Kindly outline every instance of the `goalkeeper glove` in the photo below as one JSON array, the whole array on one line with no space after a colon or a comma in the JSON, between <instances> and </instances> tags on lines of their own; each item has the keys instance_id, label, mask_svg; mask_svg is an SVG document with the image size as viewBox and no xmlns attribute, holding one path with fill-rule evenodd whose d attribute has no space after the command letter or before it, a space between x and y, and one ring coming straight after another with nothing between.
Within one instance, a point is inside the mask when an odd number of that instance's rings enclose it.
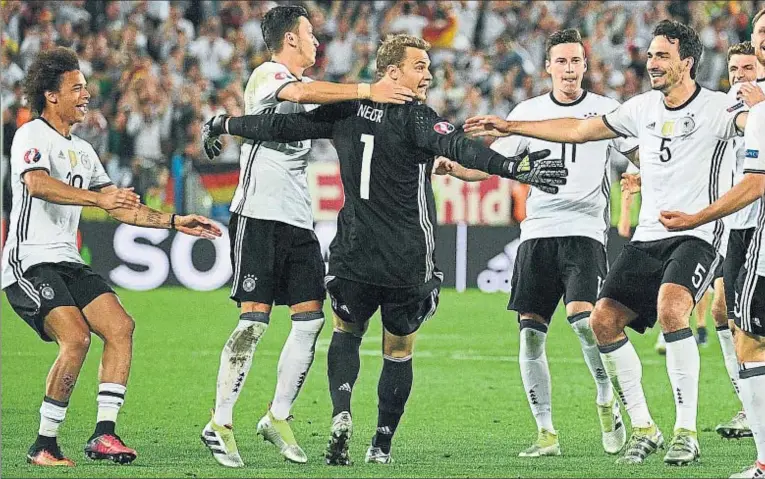
<instances>
[{"instance_id":1,"label":"goalkeeper glove","mask_svg":"<svg viewBox=\"0 0 765 479\"><path fill-rule=\"evenodd\" d=\"M219 138L220 135L227 133L225 130L225 125L229 115L218 115L208 120L202 127L202 141L204 150L207 157L211 160L220 155L222 148L222 143Z\"/></svg>"},{"instance_id":2,"label":"goalkeeper glove","mask_svg":"<svg viewBox=\"0 0 765 479\"><path fill-rule=\"evenodd\" d=\"M557 159L544 159L550 154L550 150L546 149L529 153L528 149L519 155L513 157L507 158L503 164L501 176L514 179L522 183L528 184L550 194L556 194L559 190L558 186L566 184L566 178L568 171L564 166L563 160Z\"/></svg>"}]
</instances>

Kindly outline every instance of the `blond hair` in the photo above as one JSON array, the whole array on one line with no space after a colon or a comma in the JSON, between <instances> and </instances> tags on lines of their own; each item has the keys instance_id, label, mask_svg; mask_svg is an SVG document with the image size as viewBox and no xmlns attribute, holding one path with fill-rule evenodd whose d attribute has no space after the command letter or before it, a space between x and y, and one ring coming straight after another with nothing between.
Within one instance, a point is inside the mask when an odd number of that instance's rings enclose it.
<instances>
[{"instance_id":1,"label":"blond hair","mask_svg":"<svg viewBox=\"0 0 765 479\"><path fill-rule=\"evenodd\" d=\"M388 66L394 65L400 67L406 56L406 47L416 48L427 52L431 47L430 43L418 37L404 34L397 34L395 35L387 35L377 51L376 63L377 73L377 77L380 78L384 76Z\"/></svg>"}]
</instances>

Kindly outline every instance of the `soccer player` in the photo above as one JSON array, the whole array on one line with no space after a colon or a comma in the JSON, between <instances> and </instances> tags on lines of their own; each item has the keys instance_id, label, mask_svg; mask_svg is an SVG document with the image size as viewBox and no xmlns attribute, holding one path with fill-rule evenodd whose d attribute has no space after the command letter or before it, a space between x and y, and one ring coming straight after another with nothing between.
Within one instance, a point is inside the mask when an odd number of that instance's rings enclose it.
<instances>
[{"instance_id":1,"label":"soccer player","mask_svg":"<svg viewBox=\"0 0 765 479\"><path fill-rule=\"evenodd\" d=\"M380 307L383 325L383 366L378 385L378 420L376 433L365 457L366 462L389 463L392 439L403 413L413 383L412 354L417 329L436 311L442 275L434 263L436 211L430 179L435 155L442 155L474 168L534 184L553 193L564 180L565 171L557 160L541 160L550 150L507 158L465 137L464 133L423 104L432 77L429 71L428 42L405 34L387 37L377 51L377 74L386 82L402 85L416 92L418 101L402 105L384 105L366 100L323 106L309 113L293 115L256 115L237 118L215 117L206 124L205 150L211 155L217 151L217 135L226 133L262 141L294 141L310 138L332 138L338 151L346 202L339 214L337 234L331 245L327 286L333 309L334 331L328 353L328 378L333 407L331 433L326 455L327 464L346 465L351 463L348 453L349 441L352 435L351 394L359 372L359 347L370 317Z\"/></svg>"},{"instance_id":2,"label":"soccer player","mask_svg":"<svg viewBox=\"0 0 765 479\"><path fill-rule=\"evenodd\" d=\"M732 335L729 323L735 321L735 282L745 262L747 249L752 238L757 221L758 201L725 218L731 230L726 256L723 265L723 279L715 279L715 297L712 310L726 368L737 396L739 395L738 380L738 367ZM743 42L730 47L728 54L728 69L731 88L729 93L734 99L738 90L732 86L756 81L758 77L765 78L765 67L758 62L751 42ZM718 425L715 430L724 438L750 437L751 433L743 409L728 422ZM744 176L744 165L746 148L742 139L733 139L732 151L736 156L733 182L739 182Z\"/></svg>"},{"instance_id":3,"label":"soccer player","mask_svg":"<svg viewBox=\"0 0 765 479\"><path fill-rule=\"evenodd\" d=\"M596 407L601 426L603 449L610 454L617 454L625 444L626 433L610 382L603 366L589 320L600 287L607 273L606 241L610 220L610 156L613 150L635 157L637 150L636 141L620 138L588 142L581 145L546 141L511 135L494 142L490 148L506 156L516 155L527 149L557 151L570 172L567 183L556 196L532 188L527 200L527 216L521 224L521 241L512 276L512 293L508 309L517 311L520 328L520 345L519 362L523 384L538 429L536 442L520 453L520 458L561 455L558 434L553 425L551 406L551 379L546 353L546 338L549 325L559 301L563 298L569 323L579 339L586 363L596 384ZM619 102L582 89L582 81L587 68L584 46L579 32L573 28L554 32L546 41L546 70L551 75L553 87L550 93L522 101L508 116L508 120L563 118L567 117L586 118L611 112L619 106ZM487 176L456 166L452 175L465 180L483 179Z\"/></svg>"},{"instance_id":4,"label":"soccer player","mask_svg":"<svg viewBox=\"0 0 765 479\"><path fill-rule=\"evenodd\" d=\"M9 232L2 259L2 283L8 302L17 314L45 341L58 343L59 352L47 378L38 436L27 455L28 463L44 466L75 466L62 452L57 442L58 431L66 415L70 397L89 348L92 332L105 342L99 372L97 425L84 450L87 457L98 460L105 459L124 464L136 459L136 451L126 446L115 432L116 419L124 401L131 363L134 323L109 285L86 265L78 252L76 238L82 206L97 206L119 221L138 226L171 229L211 239L222 234L208 219L196 215L182 216L157 211L140 204L138 196L129 188L119 189L111 183L92 145L69 132L73 125L82 121L86 114L90 97L75 52L59 47L39 54L30 66L25 82L25 94L39 117L21 126L14 137L11 149L12 207Z\"/></svg>"},{"instance_id":5,"label":"soccer player","mask_svg":"<svg viewBox=\"0 0 765 479\"><path fill-rule=\"evenodd\" d=\"M757 453L756 464L739 474L734 474L731 478L765 478L765 247L765 176L765 87L765 80L758 80L756 85L742 85L740 95L751 108L745 134L745 157L742 178L731 190L716 202L694 214L687 214L676 211L661 211L661 222L671 231L683 231L715 221L758 202L757 223L748 247L744 265L739 272L735 285L735 301L733 335L739 367L738 381L739 397L742 401L751 432L755 442ZM752 43L759 65L760 73L765 65L765 8L754 17L753 24Z\"/></svg>"},{"instance_id":6,"label":"soccer player","mask_svg":"<svg viewBox=\"0 0 765 479\"><path fill-rule=\"evenodd\" d=\"M631 242L626 245L608 273L591 317L591 322L607 372L621 401L630 415L633 431L620 463L641 463L664 444L663 436L650 414L641 384L642 369L639 357L625 333L627 325L641 333L659 321L667 344L667 367L676 407L674 434L664 460L669 465L685 465L697 460L699 453L696 424L700 361L698 349L689 324L690 313L711 282L725 250L727 231L722 220L681 233L668 232L659 221L659 210L701 208L712 203L730 187L730 175L733 170L732 157L724 155L729 141L745 128L747 115L741 111L743 104L731 106L727 94L705 90L694 81L702 49L700 39L694 29L675 21L664 20L657 25L648 52L647 68L653 90L633 97L609 114L585 119L562 119L542 121L506 121L496 117L475 117L466 121L465 130L485 135L519 134L562 143L579 143L625 136L638 138L643 197L639 223Z\"/></svg>"},{"instance_id":7,"label":"soccer player","mask_svg":"<svg viewBox=\"0 0 765 479\"><path fill-rule=\"evenodd\" d=\"M250 369L257 345L267 329L273 305L288 305L291 316L291 328L278 362L275 394L267 412L257 425L257 433L276 446L285 458L296 463L307 463L307 456L297 443L288 421L291 410L313 362L316 341L324 323L322 307L325 294L324 280L325 266L318 240L313 230L313 217L306 173L307 156L311 142L247 142L241 148L239 182L231 204L230 235L234 276L231 297L240 308L240 317L221 353L215 404L212 417L201 433L201 439L221 466L244 467L233 433L233 410ZM339 84L312 81L302 73L315 63L317 42L305 8L297 6L277 6L266 13L262 25L263 38L273 57L253 71L245 89L245 114L304 112L315 108L316 104L371 97L373 101L402 103L412 98L413 92L397 85Z\"/></svg>"}]
</instances>

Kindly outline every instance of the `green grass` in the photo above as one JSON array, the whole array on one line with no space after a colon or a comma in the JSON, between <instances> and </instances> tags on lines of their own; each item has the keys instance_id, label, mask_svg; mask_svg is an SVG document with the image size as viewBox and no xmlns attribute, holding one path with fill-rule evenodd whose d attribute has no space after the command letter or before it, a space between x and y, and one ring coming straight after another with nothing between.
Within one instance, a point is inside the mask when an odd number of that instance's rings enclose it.
<instances>
[{"instance_id":1,"label":"green grass","mask_svg":"<svg viewBox=\"0 0 765 479\"><path fill-rule=\"evenodd\" d=\"M278 354L290 326L286 308L276 308L269 331L259 346L254 364L235 411L238 444L247 467L236 471L219 467L198 439L213 403L220 350L238 317L225 291L202 293L175 288L147 292L120 291L123 303L136 320L134 362L125 404L119 417L118 432L140 455L130 467L86 461L81 450L95 423L98 361L101 353L100 341L95 337L59 436L63 450L78 463L77 468L49 470L25 465L25 452L36 436L46 374L56 354L56 345L45 344L11 311L3 295L2 313L2 477L510 477L726 477L752 463L755 451L751 440L729 442L719 439L712 428L736 412L738 405L726 375L715 334L711 335L709 347L703 349L699 421L702 463L686 468L668 468L657 455L640 467L615 466L613 457L603 454L594 402L594 384L584 364L578 342L560 309L549 334L548 353L553 379L553 408L555 424L560 433L563 456L538 460L520 459L516 455L535 438L535 427L521 384L517 360L518 343L516 317L505 310L506 296L444 291L438 314L420 330L414 360L415 382L405 415L394 442L395 465L364 465L363 456L376 424L376 384L381 366L379 320L375 318L362 346L362 370L354 393L354 437L350 451L357 464L349 468L328 468L321 460L330 421L331 410L326 377L326 350L333 328L325 326L318 344L316 363L293 410L295 434L310 458L307 465L286 464L274 447L255 436L255 427L273 393ZM643 361L644 387L654 417L666 435L671 435L675 411L663 359L652 351L655 332L645 337L631 335Z\"/></svg>"}]
</instances>

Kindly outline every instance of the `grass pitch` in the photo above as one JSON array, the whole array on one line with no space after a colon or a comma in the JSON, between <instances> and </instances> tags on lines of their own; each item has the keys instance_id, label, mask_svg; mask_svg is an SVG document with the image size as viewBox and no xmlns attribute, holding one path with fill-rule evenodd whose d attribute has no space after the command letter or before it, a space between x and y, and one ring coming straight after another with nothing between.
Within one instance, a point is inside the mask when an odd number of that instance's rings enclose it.
<instances>
[{"instance_id":1,"label":"grass pitch","mask_svg":"<svg viewBox=\"0 0 765 479\"><path fill-rule=\"evenodd\" d=\"M501 294L443 292L438 313L420 331L415 350L413 391L393 445L394 465L364 465L363 456L376 425L376 385L381 367L380 322L375 318L362 346L362 368L354 393L354 437L351 444L352 468L325 467L321 457L327 440L331 411L326 376L326 351L333 330L327 323L318 342L315 363L293 411L295 436L309 456L308 465L287 464L272 445L255 436L255 428L273 394L278 356L290 326L287 308L276 308L235 411L236 437L246 468L235 470L219 467L198 438L213 405L220 350L239 316L224 290L207 293L168 288L147 292L119 291L123 303L136 320L133 370L116 432L140 454L131 466L92 462L83 457L82 449L93 428L96 415L97 372L102 343L95 336L58 439L64 452L78 463L76 468L52 470L27 466L24 455L36 436L46 374L56 354L56 346L43 343L12 311L3 295L1 332L2 384L2 477L620 477L726 477L752 464L755 452L752 440L724 441L714 433L715 425L731 418L739 406L725 372L717 339L712 330L709 347L703 348L699 418L702 463L684 468L670 468L662 463L663 452L637 467L618 466L602 451L595 405L595 387L582 358L579 343L560 308L549 333L547 350L552 374L554 422L560 433L562 457L523 460L516 455L533 441L537 432L522 388L518 365L518 330L514 314L505 311L507 298ZM674 406L663 358L653 353L655 331L646 336L630 334L643 362L643 384L653 416L669 440L674 422Z\"/></svg>"}]
</instances>

